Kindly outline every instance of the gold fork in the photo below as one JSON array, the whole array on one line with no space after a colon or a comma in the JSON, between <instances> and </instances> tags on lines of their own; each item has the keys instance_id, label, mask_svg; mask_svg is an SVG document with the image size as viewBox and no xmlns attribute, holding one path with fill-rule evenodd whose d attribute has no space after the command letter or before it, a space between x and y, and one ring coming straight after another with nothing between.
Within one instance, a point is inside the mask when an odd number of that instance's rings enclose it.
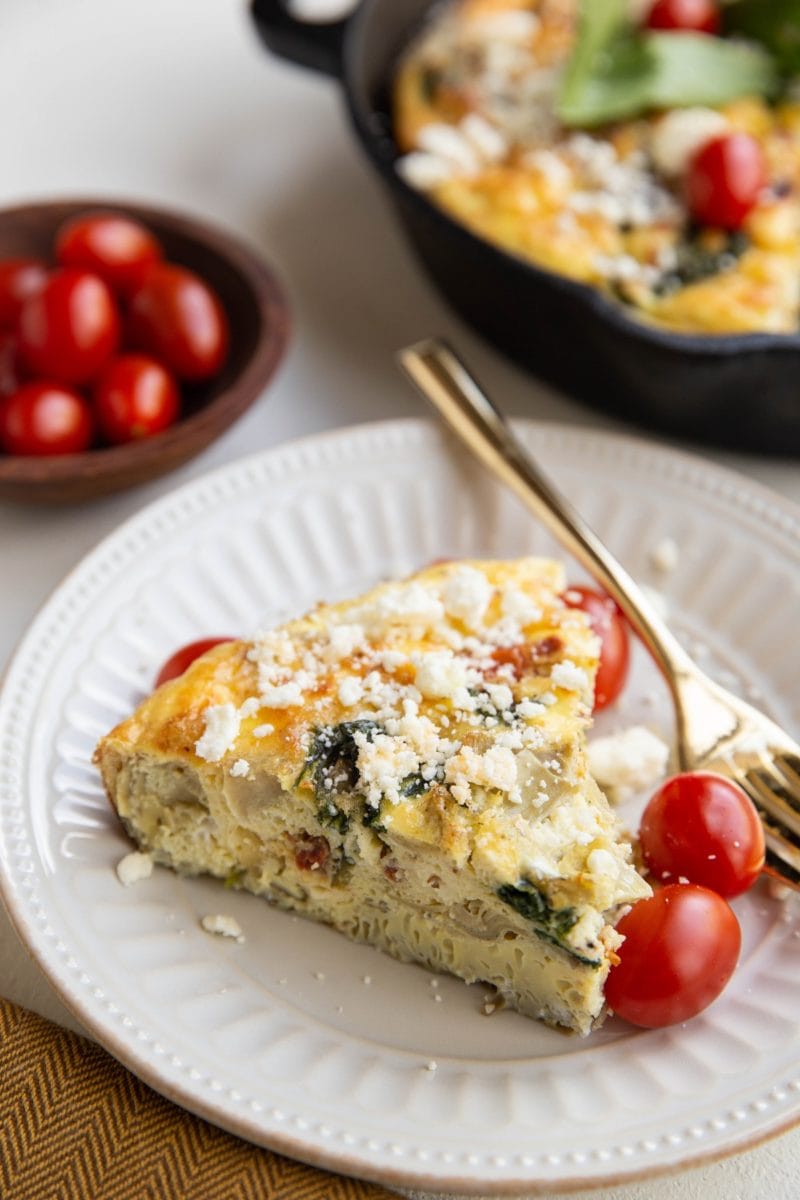
<instances>
[{"instance_id":1,"label":"gold fork","mask_svg":"<svg viewBox=\"0 0 800 1200\"><path fill-rule=\"evenodd\" d=\"M400 351L399 362L407 375L471 452L534 513L616 601L653 656L671 690L676 716L675 760L680 771L707 769L732 778L743 788L758 809L764 828L767 847L766 870L784 883L800 890L800 747L775 722L710 679L685 652L636 583L564 497L549 482L456 354L443 342L432 338Z\"/></svg>"}]
</instances>

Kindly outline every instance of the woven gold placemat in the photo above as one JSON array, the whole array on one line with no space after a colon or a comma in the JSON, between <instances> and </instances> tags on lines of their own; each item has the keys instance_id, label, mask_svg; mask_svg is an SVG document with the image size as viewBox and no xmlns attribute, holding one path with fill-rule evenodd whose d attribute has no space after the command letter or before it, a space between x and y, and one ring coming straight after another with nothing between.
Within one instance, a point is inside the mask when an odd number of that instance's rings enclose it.
<instances>
[{"instance_id":1,"label":"woven gold placemat","mask_svg":"<svg viewBox=\"0 0 800 1200\"><path fill-rule=\"evenodd\" d=\"M100 1047L10 1003L0 1000L0 1197L4 1200L369 1200L397 1200L381 1187L329 1174L243 1142L168 1102L132 1075Z\"/></svg>"}]
</instances>

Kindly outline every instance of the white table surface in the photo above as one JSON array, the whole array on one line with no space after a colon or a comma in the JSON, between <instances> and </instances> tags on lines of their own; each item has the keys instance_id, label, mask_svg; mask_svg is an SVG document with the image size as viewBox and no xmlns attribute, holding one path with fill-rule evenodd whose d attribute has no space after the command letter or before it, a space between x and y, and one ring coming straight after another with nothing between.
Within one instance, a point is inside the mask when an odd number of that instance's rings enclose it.
<instances>
[{"instance_id":1,"label":"white table surface","mask_svg":"<svg viewBox=\"0 0 800 1200\"><path fill-rule=\"evenodd\" d=\"M441 331L453 338L510 413L610 428L613 423L537 385L484 346L447 311L417 267L391 220L377 183L350 136L334 82L269 60L257 43L241 0L1 0L0 25L0 205L38 198L87 195L136 198L185 209L225 224L260 249L280 269L294 304L295 337L288 359L271 390L213 448L168 478L105 500L74 508L31 509L0 503L0 670L36 610L64 574L119 522L179 483L243 454L319 430L370 419L419 414L420 406L391 363L395 349L420 337ZM622 1200L797 1200L800 1130L736 1158L672 1178L596 1193ZM0 993L72 1028L79 1028L26 954L0 910ZM800 474L796 464L715 454L716 458L800 502Z\"/></svg>"}]
</instances>

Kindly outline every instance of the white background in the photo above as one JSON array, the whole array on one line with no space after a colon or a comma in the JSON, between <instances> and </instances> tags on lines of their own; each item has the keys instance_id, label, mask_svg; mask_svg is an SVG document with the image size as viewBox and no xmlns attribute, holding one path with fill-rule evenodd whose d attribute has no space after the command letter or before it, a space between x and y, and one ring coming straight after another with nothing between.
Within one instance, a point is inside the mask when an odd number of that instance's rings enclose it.
<instances>
[{"instance_id":1,"label":"white background","mask_svg":"<svg viewBox=\"0 0 800 1200\"><path fill-rule=\"evenodd\" d=\"M241 421L201 457L163 481L76 508L31 509L0 503L0 668L41 602L79 558L123 519L178 483L245 453L318 430L369 419L419 414L419 404L392 364L394 350L432 332L449 334L508 412L597 426L613 424L535 384L484 346L449 314L420 272L390 218L380 187L363 161L346 125L335 83L270 60L260 49L240 0L4 0L0 6L0 204L35 198L108 196L161 203L217 220L259 248L278 269L291 293L295 330L291 352L274 386ZM737 1158L670 1179L597 1193L620 1200L797 1200L800 1131ZM21 948L4 915L0 912L0 993L65 1024L77 1027ZM717 458L800 502L800 475L795 464L717 454Z\"/></svg>"}]
</instances>

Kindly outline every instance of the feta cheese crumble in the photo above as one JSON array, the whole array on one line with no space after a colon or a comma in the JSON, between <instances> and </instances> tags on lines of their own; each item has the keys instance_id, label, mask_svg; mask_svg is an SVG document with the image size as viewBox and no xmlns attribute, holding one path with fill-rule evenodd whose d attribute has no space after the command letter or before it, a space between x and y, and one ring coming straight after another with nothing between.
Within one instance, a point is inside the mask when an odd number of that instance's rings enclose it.
<instances>
[{"instance_id":1,"label":"feta cheese crumble","mask_svg":"<svg viewBox=\"0 0 800 1200\"><path fill-rule=\"evenodd\" d=\"M656 570L664 574L672 572L678 565L680 558L679 548L673 538L665 537L658 542L653 548L650 555L651 563Z\"/></svg>"},{"instance_id":2,"label":"feta cheese crumble","mask_svg":"<svg viewBox=\"0 0 800 1200\"><path fill-rule=\"evenodd\" d=\"M239 732L241 719L239 710L231 703L210 706L204 711L205 731L194 745L197 756L209 762L218 762L234 745Z\"/></svg>"},{"instance_id":3,"label":"feta cheese crumble","mask_svg":"<svg viewBox=\"0 0 800 1200\"><path fill-rule=\"evenodd\" d=\"M662 740L644 726L632 726L622 732L592 741L588 744L588 763L590 772L601 787L611 789L621 797L629 793L643 791L652 787L662 779L666 773L669 756L669 748Z\"/></svg>"},{"instance_id":4,"label":"feta cheese crumble","mask_svg":"<svg viewBox=\"0 0 800 1200\"><path fill-rule=\"evenodd\" d=\"M116 874L121 884L126 887L131 886L152 876L154 864L150 855L139 851L134 851L124 856L116 865Z\"/></svg>"},{"instance_id":5,"label":"feta cheese crumble","mask_svg":"<svg viewBox=\"0 0 800 1200\"><path fill-rule=\"evenodd\" d=\"M579 667L571 659L566 659L555 664L551 673L551 681L555 686L584 695L591 695L592 690L589 678L585 670Z\"/></svg>"},{"instance_id":6,"label":"feta cheese crumble","mask_svg":"<svg viewBox=\"0 0 800 1200\"><path fill-rule=\"evenodd\" d=\"M201 926L205 931L214 935L234 939L240 944L244 942L245 938L241 927L236 919L230 916L221 914L205 915L201 920Z\"/></svg>"},{"instance_id":7,"label":"feta cheese crumble","mask_svg":"<svg viewBox=\"0 0 800 1200\"><path fill-rule=\"evenodd\" d=\"M452 698L460 688L464 688L467 683L467 673L465 664L448 651L438 651L418 656L415 661L416 670L415 683L421 694L427 698Z\"/></svg>"},{"instance_id":8,"label":"feta cheese crumble","mask_svg":"<svg viewBox=\"0 0 800 1200\"><path fill-rule=\"evenodd\" d=\"M286 683L265 688L260 698L263 707L275 709L286 709L303 705L303 691L300 685L295 679Z\"/></svg>"},{"instance_id":9,"label":"feta cheese crumble","mask_svg":"<svg viewBox=\"0 0 800 1200\"><path fill-rule=\"evenodd\" d=\"M676 108L662 116L656 125L651 136L650 148L653 159L658 170L668 177L677 177L685 172L691 160L704 144L726 132L729 127L728 119L719 111L705 107Z\"/></svg>"}]
</instances>

